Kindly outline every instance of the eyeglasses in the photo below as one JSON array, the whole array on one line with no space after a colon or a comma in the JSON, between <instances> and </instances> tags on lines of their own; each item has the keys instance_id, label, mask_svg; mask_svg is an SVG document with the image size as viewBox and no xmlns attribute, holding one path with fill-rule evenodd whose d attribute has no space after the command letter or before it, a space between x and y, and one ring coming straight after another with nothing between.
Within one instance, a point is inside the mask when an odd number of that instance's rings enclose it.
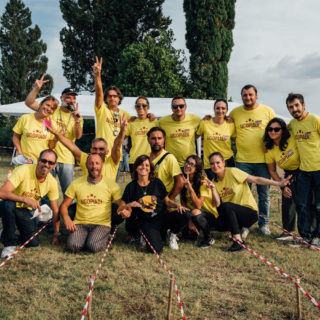
<instances>
[{"instance_id":1,"label":"eyeglasses","mask_svg":"<svg viewBox=\"0 0 320 320\"><path fill-rule=\"evenodd\" d=\"M41 162L43 164L47 164L47 163L52 166L57 162L55 162L45 159L40 159L39 162Z\"/></svg>"},{"instance_id":2,"label":"eyeglasses","mask_svg":"<svg viewBox=\"0 0 320 320\"><path fill-rule=\"evenodd\" d=\"M196 165L196 163L190 162L187 160L185 161L185 165L187 165L191 167L195 167Z\"/></svg>"},{"instance_id":3,"label":"eyeglasses","mask_svg":"<svg viewBox=\"0 0 320 320\"><path fill-rule=\"evenodd\" d=\"M177 109L180 108L181 109L185 107L185 104L180 104L176 105L177 104L173 105L172 106L173 109Z\"/></svg>"},{"instance_id":4,"label":"eyeglasses","mask_svg":"<svg viewBox=\"0 0 320 320\"><path fill-rule=\"evenodd\" d=\"M119 97L119 95L107 95L108 98L115 98Z\"/></svg>"},{"instance_id":5,"label":"eyeglasses","mask_svg":"<svg viewBox=\"0 0 320 320\"><path fill-rule=\"evenodd\" d=\"M138 103L134 106L137 108L144 108L148 107L148 104L140 104Z\"/></svg>"},{"instance_id":6,"label":"eyeglasses","mask_svg":"<svg viewBox=\"0 0 320 320\"><path fill-rule=\"evenodd\" d=\"M268 127L267 130L269 132L273 132L271 131L278 132L282 129L279 127Z\"/></svg>"}]
</instances>

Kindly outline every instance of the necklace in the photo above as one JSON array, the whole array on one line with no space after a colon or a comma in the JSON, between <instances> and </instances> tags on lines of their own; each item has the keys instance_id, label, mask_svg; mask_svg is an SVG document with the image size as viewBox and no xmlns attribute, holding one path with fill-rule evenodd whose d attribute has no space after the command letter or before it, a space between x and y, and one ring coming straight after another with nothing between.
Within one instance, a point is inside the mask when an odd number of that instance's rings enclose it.
<instances>
[{"instance_id":1,"label":"necklace","mask_svg":"<svg viewBox=\"0 0 320 320\"><path fill-rule=\"evenodd\" d=\"M143 193L144 196L147 195L147 189L149 184L145 186L141 186L138 182L138 185L141 189Z\"/></svg>"},{"instance_id":2,"label":"necklace","mask_svg":"<svg viewBox=\"0 0 320 320\"><path fill-rule=\"evenodd\" d=\"M67 129L69 125L71 118L72 114L70 113L68 121L66 125L64 123L62 119L61 110L62 109L59 109L60 119L60 123L62 130L62 134L64 135L67 131Z\"/></svg>"}]
</instances>

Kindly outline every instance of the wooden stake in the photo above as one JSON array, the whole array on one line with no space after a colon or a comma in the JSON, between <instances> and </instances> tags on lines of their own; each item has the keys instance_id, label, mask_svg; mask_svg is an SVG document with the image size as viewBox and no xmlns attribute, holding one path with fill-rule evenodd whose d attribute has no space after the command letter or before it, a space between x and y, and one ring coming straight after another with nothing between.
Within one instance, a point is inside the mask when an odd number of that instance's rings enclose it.
<instances>
[{"instance_id":1,"label":"wooden stake","mask_svg":"<svg viewBox=\"0 0 320 320\"><path fill-rule=\"evenodd\" d=\"M92 290L91 295L88 305L88 320L92 320L92 302L93 296L93 292ZM89 288L91 287L93 280L92 276L90 274Z\"/></svg>"},{"instance_id":2,"label":"wooden stake","mask_svg":"<svg viewBox=\"0 0 320 320\"><path fill-rule=\"evenodd\" d=\"M171 316L172 299L173 294L174 280L174 273L171 273L170 278L170 286L169 290L168 307L167 316L167 320L170 320Z\"/></svg>"},{"instance_id":3,"label":"wooden stake","mask_svg":"<svg viewBox=\"0 0 320 320\"><path fill-rule=\"evenodd\" d=\"M301 302L300 290L296 285L296 290L297 302L297 306L298 320L302 320L302 317ZM300 279L301 278L297 277L296 281L299 285L300 283Z\"/></svg>"}]
</instances>

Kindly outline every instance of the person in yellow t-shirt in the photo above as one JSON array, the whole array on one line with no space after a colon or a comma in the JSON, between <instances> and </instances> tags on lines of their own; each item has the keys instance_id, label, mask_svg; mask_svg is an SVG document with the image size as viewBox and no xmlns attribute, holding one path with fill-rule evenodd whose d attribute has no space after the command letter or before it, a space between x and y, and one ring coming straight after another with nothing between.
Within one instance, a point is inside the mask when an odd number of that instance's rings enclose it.
<instances>
[{"instance_id":1,"label":"person in yellow t-shirt","mask_svg":"<svg viewBox=\"0 0 320 320\"><path fill-rule=\"evenodd\" d=\"M40 102L40 106L37 112L30 114L26 114L21 116L18 121L15 125L13 129L13 143L17 150L17 155L23 155L31 159L32 159L33 163L36 163L38 159L41 152L49 147L53 149L54 145L52 135L47 130L47 123L49 123L53 114L58 106L58 102L55 97L51 96L47 96Z\"/></svg>"},{"instance_id":2,"label":"person in yellow t-shirt","mask_svg":"<svg viewBox=\"0 0 320 320\"><path fill-rule=\"evenodd\" d=\"M78 178L71 183L66 192L65 197L60 207L60 212L66 226L67 230L71 232L67 240L67 247L70 251L75 253L80 251L84 247L93 252L97 252L102 250L106 247L108 236L111 226L111 206L112 202L116 202L121 207L124 203L121 199L121 191L119 186L113 181L102 175L103 160L99 154L92 154L87 157L86 165L89 175ZM68 209L73 201L76 200L76 213L73 221L69 216Z\"/></svg>"},{"instance_id":3,"label":"person in yellow t-shirt","mask_svg":"<svg viewBox=\"0 0 320 320\"><path fill-rule=\"evenodd\" d=\"M296 221L296 181L299 169L300 159L294 138L288 129L285 121L279 118L273 118L268 124L265 130L264 141L267 152L265 153L266 163L270 174L273 180L280 181L281 179L276 170L276 166L284 170L285 174L285 177L292 176L289 185L282 189L282 220L283 228L291 232L295 231ZM281 240L291 240L293 239L292 235L284 232L276 239Z\"/></svg>"},{"instance_id":4,"label":"person in yellow t-shirt","mask_svg":"<svg viewBox=\"0 0 320 320\"><path fill-rule=\"evenodd\" d=\"M285 101L289 112L294 119L291 120L289 126L295 139L300 158L300 169L297 180L297 201L298 223L298 230L301 236L306 241L320 248L320 159L319 155L320 145L320 117L306 111L306 107L303 95L295 93L290 93ZM315 203L317 220L315 229L313 233L311 231L311 203L310 194L313 194ZM294 241L293 245L300 245L302 244Z\"/></svg>"},{"instance_id":5,"label":"person in yellow t-shirt","mask_svg":"<svg viewBox=\"0 0 320 320\"><path fill-rule=\"evenodd\" d=\"M231 110L230 117L234 120L236 131L236 147L237 151L236 158L236 167L246 172L251 175L260 176L266 178L271 178L265 163L265 158L263 140L265 129L269 121L275 117L273 109L263 104L257 103L258 96L256 87L250 84L242 87L241 94L243 105ZM260 232L266 235L270 235L268 223L270 207L270 203L269 186L257 186L259 212L260 216L258 220L259 228Z\"/></svg>"},{"instance_id":6,"label":"person in yellow t-shirt","mask_svg":"<svg viewBox=\"0 0 320 320\"><path fill-rule=\"evenodd\" d=\"M276 181L260 177L250 175L243 171L237 168L232 168L226 167L223 156L218 152L214 152L209 158L212 171L213 171L216 176L213 181L213 182L221 200L221 204L218 208L218 212L222 217L229 227L234 238L241 242L248 235L249 229L257 220L257 205L247 183L253 183L263 185L272 185L282 187L286 186L289 182L290 176L285 179L280 181ZM239 244L235 240L229 251L240 251L244 248Z\"/></svg>"},{"instance_id":7,"label":"person in yellow t-shirt","mask_svg":"<svg viewBox=\"0 0 320 320\"><path fill-rule=\"evenodd\" d=\"M209 155L216 151L220 152L226 160L226 164L230 167L234 167L235 165L233 154L233 151L231 147L231 138L235 138L235 127L234 122L230 122L226 121L226 117L228 110L228 104L227 100L223 98L215 99L214 106L214 117L210 119L206 120L201 120L200 125L196 133L198 136L202 136L203 140L203 151L204 167L207 177L211 180L213 177L209 162Z\"/></svg>"},{"instance_id":8,"label":"person in yellow t-shirt","mask_svg":"<svg viewBox=\"0 0 320 320\"><path fill-rule=\"evenodd\" d=\"M187 105L185 99L181 96L177 96L172 99L171 107L172 111L172 115L166 116L159 120L159 127L163 129L166 133L165 146L167 151L171 153L175 156L178 161L180 167L182 168L184 164L184 160L191 154L196 154L196 147L195 142L197 129L200 123L200 118L196 115L190 114L186 114Z\"/></svg>"},{"instance_id":9,"label":"person in yellow t-shirt","mask_svg":"<svg viewBox=\"0 0 320 320\"><path fill-rule=\"evenodd\" d=\"M56 128L66 137L74 142L82 137L83 119L80 115L79 108L76 97L78 95L76 91L71 88L65 88L60 95L61 105L56 109L51 118L51 119L55 124ZM71 152L59 142L55 145L54 151L57 153L59 161L53 172L51 172L54 177L58 175L63 194L73 179L74 162L74 158ZM32 89L25 100L25 104L31 109L36 111L40 108L38 102L35 100L43 85L50 81L48 80L44 80L45 74L43 74L40 79L37 79Z\"/></svg>"},{"instance_id":10,"label":"person in yellow t-shirt","mask_svg":"<svg viewBox=\"0 0 320 320\"><path fill-rule=\"evenodd\" d=\"M158 126L158 120L151 121L148 117L148 112L150 107L149 100L145 97L141 96L136 99L135 106L136 111L138 117L133 121L128 123L128 128L126 134L128 136L131 138L131 146L129 157L129 162L130 172L132 173L134 163L137 157L143 154L149 155L151 151L150 145L147 140L147 134L150 129Z\"/></svg>"},{"instance_id":11,"label":"person in yellow t-shirt","mask_svg":"<svg viewBox=\"0 0 320 320\"><path fill-rule=\"evenodd\" d=\"M32 216L32 210L37 209L41 211L40 205L40 201L47 194L53 214L54 229L55 233L59 231L58 206L58 198L59 198L57 181L53 178L50 172L56 165L57 161L57 156L53 150L47 149L41 152L39 156L38 163L33 165L28 164L20 166L14 169L10 177L0 189L0 199L6 200L2 203L3 208L2 215L3 230L1 236L1 240L4 244L4 248L1 254L1 258L7 257L14 252L17 244L22 244L28 240L31 236L35 234L36 230L35 220L30 219ZM27 246L30 247L39 246L39 241L36 236ZM15 233L16 227L18 228L20 234L18 240Z\"/></svg>"}]
</instances>

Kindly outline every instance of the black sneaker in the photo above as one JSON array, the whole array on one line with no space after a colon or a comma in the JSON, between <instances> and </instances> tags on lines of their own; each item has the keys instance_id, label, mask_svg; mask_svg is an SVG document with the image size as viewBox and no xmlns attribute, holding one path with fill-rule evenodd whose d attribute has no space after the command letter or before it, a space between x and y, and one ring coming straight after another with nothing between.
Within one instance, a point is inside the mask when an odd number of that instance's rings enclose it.
<instances>
[{"instance_id":1,"label":"black sneaker","mask_svg":"<svg viewBox=\"0 0 320 320\"><path fill-rule=\"evenodd\" d=\"M214 238L209 238L202 240L199 245L199 248L207 248L213 245L215 242Z\"/></svg>"},{"instance_id":2,"label":"black sneaker","mask_svg":"<svg viewBox=\"0 0 320 320\"><path fill-rule=\"evenodd\" d=\"M232 246L227 250L231 252L242 251L244 250L244 247L243 247L235 241L234 241L232 245ZM244 240L242 243L245 244Z\"/></svg>"},{"instance_id":3,"label":"black sneaker","mask_svg":"<svg viewBox=\"0 0 320 320\"><path fill-rule=\"evenodd\" d=\"M307 243L310 243L310 240L305 238L302 239L306 242L301 241L297 238L294 239L294 240L288 243L289 246L294 248L297 247L303 247L307 248L309 247Z\"/></svg>"},{"instance_id":4,"label":"black sneaker","mask_svg":"<svg viewBox=\"0 0 320 320\"><path fill-rule=\"evenodd\" d=\"M281 241L293 240L293 236L291 234L287 233L283 233L278 237L275 239Z\"/></svg>"}]
</instances>

